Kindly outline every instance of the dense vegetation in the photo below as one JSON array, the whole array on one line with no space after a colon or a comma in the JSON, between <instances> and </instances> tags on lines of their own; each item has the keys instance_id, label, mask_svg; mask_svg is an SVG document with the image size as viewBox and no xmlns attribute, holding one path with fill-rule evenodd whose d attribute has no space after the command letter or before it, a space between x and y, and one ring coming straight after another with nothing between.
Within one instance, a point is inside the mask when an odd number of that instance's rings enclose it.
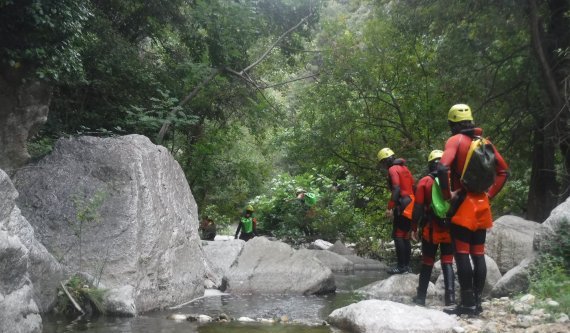
<instances>
[{"instance_id":1,"label":"dense vegetation","mask_svg":"<svg viewBox=\"0 0 570 333\"><path fill-rule=\"evenodd\" d=\"M268 0L21 0L0 0L0 67L2 75L17 72L21 78L45 80L54 88L48 121L28 147L36 158L48 152L58 136L83 134L103 136L137 133L169 148L184 170L202 215L209 215L221 226L234 222L246 203L255 203L262 232L299 242L316 237L354 241L370 251L369 240L385 237L387 220L381 215L387 199L383 172L377 169L376 152L387 145L407 160L417 179L426 172L426 155L433 149L441 149L449 133L446 120L447 109L458 101L472 105L476 122L502 151L511 167L511 178L494 204L494 214L514 213L541 222L553 207L569 195L568 95L570 48L569 3L563 0L494 1ZM310 217L294 198L298 186L318 194L319 200Z\"/></svg>"}]
</instances>

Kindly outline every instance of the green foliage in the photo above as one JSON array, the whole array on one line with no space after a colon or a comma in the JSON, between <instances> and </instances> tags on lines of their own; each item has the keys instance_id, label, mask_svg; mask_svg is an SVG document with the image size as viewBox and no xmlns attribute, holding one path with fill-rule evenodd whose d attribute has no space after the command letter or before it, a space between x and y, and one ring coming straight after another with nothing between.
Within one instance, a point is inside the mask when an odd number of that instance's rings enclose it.
<instances>
[{"instance_id":1,"label":"green foliage","mask_svg":"<svg viewBox=\"0 0 570 333\"><path fill-rule=\"evenodd\" d=\"M370 190L359 184L356 178L337 168L342 177L335 180L323 174L303 174L292 177L287 174L282 174L272 180L269 192L254 199L254 203L259 221L258 228L260 232L274 236L294 244L298 244L311 241L318 237L332 242L339 240L346 242L355 242L366 256L374 249L364 243L370 242L377 244L379 239L388 237L387 219L378 213L377 204L365 196ZM298 187L304 188L308 192L317 194L318 199L316 205L308 207L296 197L295 192Z\"/></svg>"},{"instance_id":2,"label":"green foliage","mask_svg":"<svg viewBox=\"0 0 570 333\"><path fill-rule=\"evenodd\" d=\"M236 220L247 201L263 191L265 182L270 178L271 170L271 152L264 152L266 147L246 128L237 123L221 127L213 122L206 121L202 126L205 130L200 138L195 138L195 144L191 147L187 146L179 150L175 156L180 163L187 176L191 188L198 205L201 215L204 215L204 208L209 207L208 215L213 214L213 207L215 207L216 214L226 221L226 217Z\"/></svg>"},{"instance_id":3,"label":"green foliage","mask_svg":"<svg viewBox=\"0 0 570 333\"><path fill-rule=\"evenodd\" d=\"M40 158L48 154L52 151L55 140L49 137L40 137L28 143L27 148L30 155L33 160Z\"/></svg>"},{"instance_id":4,"label":"green foliage","mask_svg":"<svg viewBox=\"0 0 570 333\"><path fill-rule=\"evenodd\" d=\"M174 126L189 126L198 123L198 117L186 114L181 106L180 108L178 98L171 96L171 92L158 89L157 92L160 97L150 97L151 104L148 108L137 106L131 106L131 110L127 110L127 115L126 124L137 132L146 134L151 136L159 131L164 122L168 122Z\"/></svg>"},{"instance_id":5,"label":"green foliage","mask_svg":"<svg viewBox=\"0 0 570 333\"><path fill-rule=\"evenodd\" d=\"M85 279L78 275L74 275L69 279L65 285L68 291L73 298L84 311L93 310L97 313L103 314L105 313L105 309L103 305L103 298L107 290L90 286L88 282ZM55 307L55 312L66 314L78 314L78 312L67 295L63 290L60 290L58 294L57 303Z\"/></svg>"},{"instance_id":6,"label":"green foliage","mask_svg":"<svg viewBox=\"0 0 570 333\"><path fill-rule=\"evenodd\" d=\"M99 190L94 193L92 197L88 198L81 195L76 195L72 196L72 201L76 210L75 219L68 222L74 234L78 238L79 264L79 270L81 273L82 269L83 253L84 229L91 224L98 223L100 220L100 210L108 194L105 191Z\"/></svg>"},{"instance_id":7,"label":"green foliage","mask_svg":"<svg viewBox=\"0 0 570 333\"><path fill-rule=\"evenodd\" d=\"M23 0L19 1L1 1L0 6L0 33L2 40L2 47L0 47L0 65L9 66L17 70L29 72L36 77L57 80L68 80L76 82L83 77L83 65L81 57L81 44L84 38L84 26L92 15L89 3L81 0L50 0L46 1L32 0Z\"/></svg>"},{"instance_id":8,"label":"green foliage","mask_svg":"<svg viewBox=\"0 0 570 333\"><path fill-rule=\"evenodd\" d=\"M536 262L536 264L531 268L530 275L530 292L542 299L551 298L559 303L561 307L552 310L556 312L568 313L570 309L570 267L564 257L558 257L551 254L543 254Z\"/></svg>"},{"instance_id":9,"label":"green foliage","mask_svg":"<svg viewBox=\"0 0 570 333\"><path fill-rule=\"evenodd\" d=\"M530 291L535 295L543 299L551 298L560 304L560 308L551 310L567 314L570 309L570 222L564 219L560 224L556 234L550 241L550 246L547 251L543 252L530 269Z\"/></svg>"},{"instance_id":10,"label":"green foliage","mask_svg":"<svg viewBox=\"0 0 570 333\"><path fill-rule=\"evenodd\" d=\"M520 216L524 216L525 213L529 187L527 179L509 179L502 190L492 201L492 207L495 218L503 215L510 214Z\"/></svg>"}]
</instances>

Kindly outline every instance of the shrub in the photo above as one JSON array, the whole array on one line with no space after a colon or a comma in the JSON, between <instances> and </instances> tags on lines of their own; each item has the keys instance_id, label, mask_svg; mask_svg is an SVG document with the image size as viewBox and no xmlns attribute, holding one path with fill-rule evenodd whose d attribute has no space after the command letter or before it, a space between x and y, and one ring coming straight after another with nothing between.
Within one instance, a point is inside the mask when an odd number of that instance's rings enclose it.
<instances>
[{"instance_id":1,"label":"shrub","mask_svg":"<svg viewBox=\"0 0 570 333\"><path fill-rule=\"evenodd\" d=\"M103 297L106 290L92 287L85 279L78 275L74 275L65 283L65 287L71 296L86 313L97 313L104 314L105 310L103 304ZM58 294L57 304L55 308L56 312L64 314L78 314L79 312L75 307L70 299L62 288Z\"/></svg>"}]
</instances>

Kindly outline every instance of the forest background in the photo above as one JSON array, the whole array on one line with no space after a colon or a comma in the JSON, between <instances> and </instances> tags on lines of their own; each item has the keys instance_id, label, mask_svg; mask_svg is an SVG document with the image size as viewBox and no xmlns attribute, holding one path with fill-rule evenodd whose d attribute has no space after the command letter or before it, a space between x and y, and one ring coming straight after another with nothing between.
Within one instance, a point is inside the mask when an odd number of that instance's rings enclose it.
<instances>
[{"instance_id":1,"label":"forest background","mask_svg":"<svg viewBox=\"0 0 570 333\"><path fill-rule=\"evenodd\" d=\"M110 136L139 133L168 148L183 168L202 216L210 216L220 227L235 222L247 203L256 206L260 232L298 243L317 238L355 242L363 252L371 252L377 239L389 237L389 221L383 214L388 198L384 171L377 168L376 152L387 145L405 159L417 180L427 173L427 154L434 149L442 149L448 134L447 111L452 104L467 103L473 108L476 124L482 127L509 163L512 177L493 203L494 215L515 214L541 223L553 208L569 196L570 143L568 126L570 86L570 3L564 0L443 1L321 0L0 0L0 74L16 86L30 80L40 80L50 88L49 120L29 142L28 149L34 160L48 154L59 137L82 135ZM317 194L319 199L310 215L294 197L298 187Z\"/></svg>"}]
</instances>

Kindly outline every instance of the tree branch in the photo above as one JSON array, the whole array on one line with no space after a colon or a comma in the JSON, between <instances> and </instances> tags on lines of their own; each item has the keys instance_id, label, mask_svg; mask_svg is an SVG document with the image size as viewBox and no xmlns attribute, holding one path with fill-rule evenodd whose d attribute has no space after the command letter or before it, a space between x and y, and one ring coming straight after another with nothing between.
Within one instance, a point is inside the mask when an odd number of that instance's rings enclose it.
<instances>
[{"instance_id":1,"label":"tree branch","mask_svg":"<svg viewBox=\"0 0 570 333\"><path fill-rule=\"evenodd\" d=\"M182 106L195 97L201 89L205 86L211 81L220 73L220 69L213 69L209 76L204 80L189 93L177 106L171 109L170 115L175 115L177 108ZM157 143L161 143L163 140L165 135L168 131L170 126L170 121L166 119L160 130L157 137Z\"/></svg>"},{"instance_id":2,"label":"tree branch","mask_svg":"<svg viewBox=\"0 0 570 333\"><path fill-rule=\"evenodd\" d=\"M309 14L299 21L296 25L292 27L281 35L264 53L264 54L253 63L248 66L241 71L240 74L242 74L246 72L252 68L256 66L264 60L275 46L280 43L282 39L296 29L313 15L313 11L312 10Z\"/></svg>"}]
</instances>

